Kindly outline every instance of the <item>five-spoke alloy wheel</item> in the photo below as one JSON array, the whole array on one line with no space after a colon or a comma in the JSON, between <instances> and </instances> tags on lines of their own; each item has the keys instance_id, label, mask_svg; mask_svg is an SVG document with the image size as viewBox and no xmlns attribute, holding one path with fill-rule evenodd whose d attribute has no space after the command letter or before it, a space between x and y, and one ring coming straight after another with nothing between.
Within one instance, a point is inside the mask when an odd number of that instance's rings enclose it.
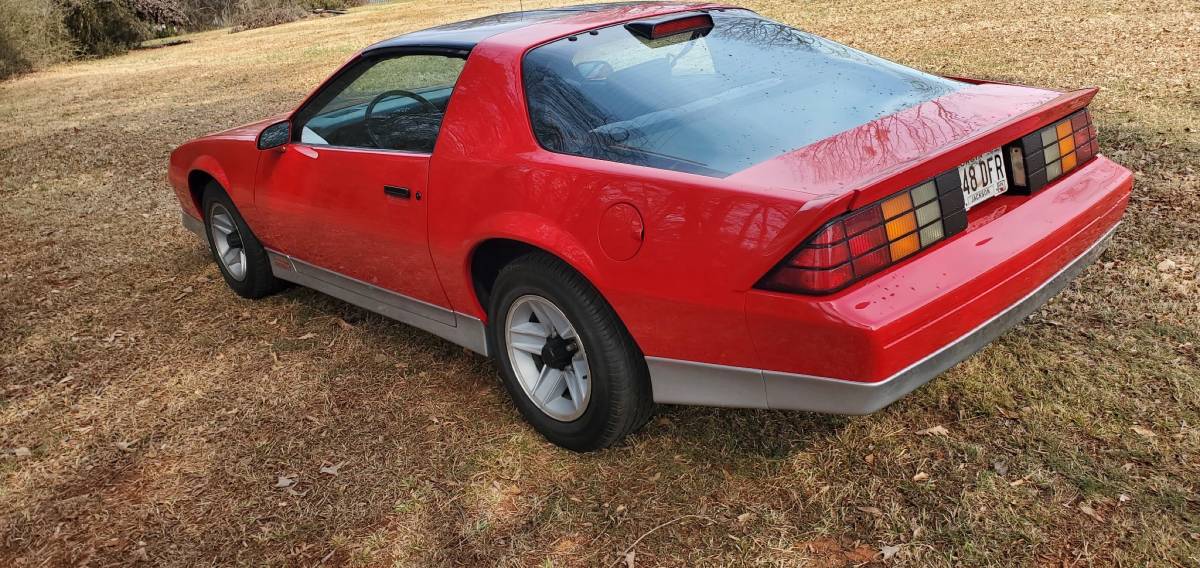
<instances>
[{"instance_id":1,"label":"five-spoke alloy wheel","mask_svg":"<svg viewBox=\"0 0 1200 568\"><path fill-rule=\"evenodd\" d=\"M556 444L579 452L605 448L646 424L654 407L645 359L614 311L587 280L563 261L547 254L532 251L501 268L489 297L489 344L505 387L523 416L545 437Z\"/></svg>"},{"instance_id":2,"label":"five-spoke alloy wheel","mask_svg":"<svg viewBox=\"0 0 1200 568\"><path fill-rule=\"evenodd\" d=\"M274 277L265 248L259 242L224 189L215 183L210 183L205 189L202 197L201 208L211 252L227 285L240 296L247 298L261 298L277 291L285 284Z\"/></svg>"},{"instance_id":3,"label":"five-spoke alloy wheel","mask_svg":"<svg viewBox=\"0 0 1200 568\"><path fill-rule=\"evenodd\" d=\"M215 255L218 261L235 280L241 281L245 279L247 259L241 234L228 210L220 203L214 203L210 211L209 230Z\"/></svg>"},{"instance_id":4,"label":"five-spoke alloy wheel","mask_svg":"<svg viewBox=\"0 0 1200 568\"><path fill-rule=\"evenodd\" d=\"M580 341L575 329L562 311L547 299L534 295L526 295L517 299L509 309L505 326L509 358L515 374L525 393L540 410L556 420L569 421L578 418L587 408L591 389L590 376L586 350Z\"/></svg>"}]
</instances>

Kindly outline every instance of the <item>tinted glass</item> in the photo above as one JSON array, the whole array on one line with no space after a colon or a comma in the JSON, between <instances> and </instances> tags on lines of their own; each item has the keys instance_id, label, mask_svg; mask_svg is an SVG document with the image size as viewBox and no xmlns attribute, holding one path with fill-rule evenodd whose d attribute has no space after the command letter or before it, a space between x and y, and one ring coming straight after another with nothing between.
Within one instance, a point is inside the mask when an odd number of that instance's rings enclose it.
<instances>
[{"instance_id":1,"label":"tinted glass","mask_svg":"<svg viewBox=\"0 0 1200 568\"><path fill-rule=\"evenodd\" d=\"M310 144L429 152L433 149L444 113L455 83L466 61L460 58L429 55L407 55L364 62L337 79L298 116L299 141Z\"/></svg>"},{"instance_id":2,"label":"tinted glass","mask_svg":"<svg viewBox=\"0 0 1200 568\"><path fill-rule=\"evenodd\" d=\"M711 13L716 24L710 32L690 32L652 41L639 38L620 25L539 46L525 57L523 73L534 132L543 147L557 152L715 176L725 175L960 88L962 84L905 67L740 10Z\"/></svg>"}]
</instances>

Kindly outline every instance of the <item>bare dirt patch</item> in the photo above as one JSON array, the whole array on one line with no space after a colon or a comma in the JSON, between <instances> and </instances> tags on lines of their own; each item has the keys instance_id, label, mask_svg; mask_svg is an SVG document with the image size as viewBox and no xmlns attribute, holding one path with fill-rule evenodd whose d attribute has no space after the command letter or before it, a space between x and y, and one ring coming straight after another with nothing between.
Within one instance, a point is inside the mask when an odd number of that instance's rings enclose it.
<instances>
[{"instance_id":1,"label":"bare dirt patch","mask_svg":"<svg viewBox=\"0 0 1200 568\"><path fill-rule=\"evenodd\" d=\"M300 288L260 302L245 302L226 290L200 242L179 227L177 206L163 178L168 152L188 138L286 110L353 51L386 36L489 12L477 3L414 0L232 35L222 30L190 36L186 45L52 68L0 86L0 565L251 564L590 566L620 563L631 545L637 565L857 565L866 562L918 565L1193 565L1200 562L1200 357L1198 143L1200 16L1177 2L924 3L756 2L758 10L823 35L933 72L980 76L1059 88L1102 86L1094 107L1105 153L1136 171L1135 198L1112 250L1057 299L1000 341L882 413L860 419L784 412L668 408L622 447L583 457L549 446L521 422L484 360L430 336ZM946 435L917 434L940 424Z\"/></svg>"}]
</instances>

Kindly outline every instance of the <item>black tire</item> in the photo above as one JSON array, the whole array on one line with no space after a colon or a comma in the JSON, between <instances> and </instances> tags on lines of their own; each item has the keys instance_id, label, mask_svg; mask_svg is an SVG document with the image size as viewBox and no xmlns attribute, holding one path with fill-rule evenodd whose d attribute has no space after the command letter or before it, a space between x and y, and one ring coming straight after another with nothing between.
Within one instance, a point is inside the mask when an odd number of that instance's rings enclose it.
<instances>
[{"instance_id":1,"label":"black tire","mask_svg":"<svg viewBox=\"0 0 1200 568\"><path fill-rule=\"evenodd\" d=\"M223 189L216 182L208 184L202 195L202 210L204 218L205 232L211 253L227 285L239 296L250 299L257 299L276 293L284 287L285 283L274 276L270 266L270 262L266 251L251 230L232 201ZM236 226L246 258L246 272L243 278L239 280L232 275L218 256L212 226L213 210L218 204L228 211Z\"/></svg>"},{"instance_id":2,"label":"black tire","mask_svg":"<svg viewBox=\"0 0 1200 568\"><path fill-rule=\"evenodd\" d=\"M614 311L591 284L564 262L547 254L532 253L521 257L501 269L490 297L488 332L491 350L495 355L499 372L507 390L524 418L548 440L567 449L583 452L609 447L643 426L653 413L654 405L645 358ZM552 302L570 321L582 341L590 370L590 398L582 415L570 421L560 421L543 412L528 396L516 376L506 343L505 327L509 310L518 298L534 294Z\"/></svg>"}]
</instances>

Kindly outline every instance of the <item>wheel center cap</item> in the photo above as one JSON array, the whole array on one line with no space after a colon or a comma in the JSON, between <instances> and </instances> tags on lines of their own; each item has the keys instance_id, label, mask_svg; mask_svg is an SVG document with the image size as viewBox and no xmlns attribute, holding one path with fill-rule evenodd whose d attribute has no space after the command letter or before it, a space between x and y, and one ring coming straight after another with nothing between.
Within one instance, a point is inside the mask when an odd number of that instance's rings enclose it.
<instances>
[{"instance_id":1,"label":"wheel center cap","mask_svg":"<svg viewBox=\"0 0 1200 568\"><path fill-rule=\"evenodd\" d=\"M556 335L547 339L545 344L542 349L541 356L544 363L556 369L564 369L569 366L578 348L574 339L568 340L562 338Z\"/></svg>"}]
</instances>

